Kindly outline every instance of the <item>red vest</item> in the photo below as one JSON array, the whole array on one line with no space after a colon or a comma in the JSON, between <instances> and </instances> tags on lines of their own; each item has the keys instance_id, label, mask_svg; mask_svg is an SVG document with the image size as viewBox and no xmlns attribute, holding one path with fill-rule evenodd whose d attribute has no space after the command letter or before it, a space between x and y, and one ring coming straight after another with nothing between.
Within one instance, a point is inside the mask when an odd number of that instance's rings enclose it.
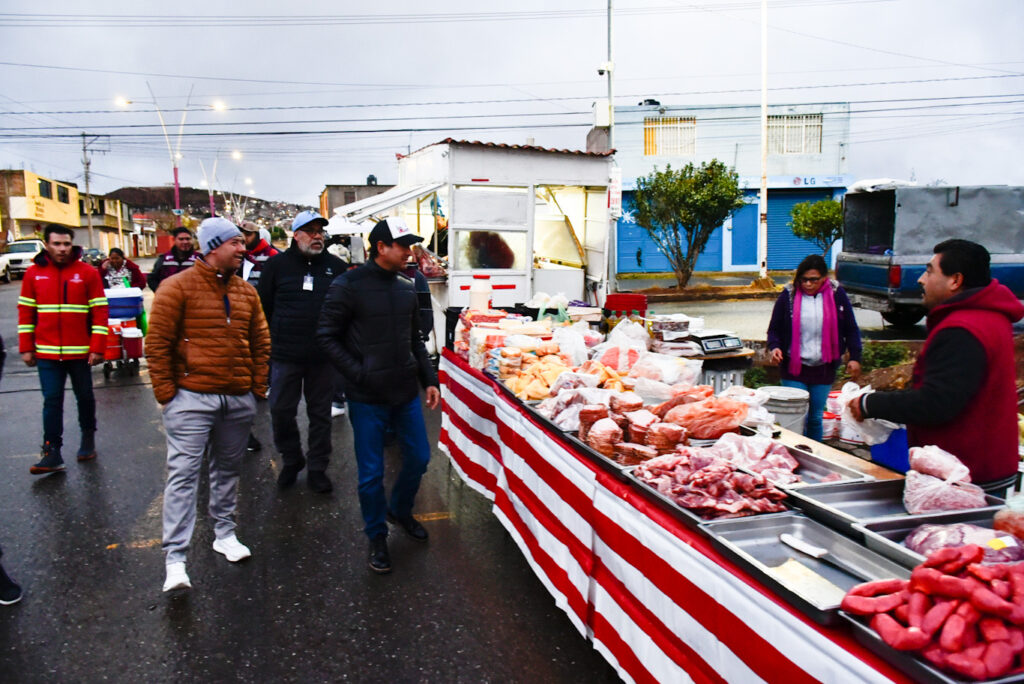
<instances>
[{"instance_id":1,"label":"red vest","mask_svg":"<svg viewBox=\"0 0 1024 684\"><path fill-rule=\"evenodd\" d=\"M985 483L1011 476L1019 467L1018 445L1016 375L1011 323L1024 317L1024 308L1010 290L993 279L989 285L965 299L935 307L928 316L929 335L915 363L912 381L914 389L921 388L926 371L925 358L930 343L938 331L949 328L962 328L976 338L986 352L986 376L974 399L963 412L948 424L937 426L908 425L908 440L911 446L935 445L955 455L970 469L972 482Z\"/></svg>"}]
</instances>

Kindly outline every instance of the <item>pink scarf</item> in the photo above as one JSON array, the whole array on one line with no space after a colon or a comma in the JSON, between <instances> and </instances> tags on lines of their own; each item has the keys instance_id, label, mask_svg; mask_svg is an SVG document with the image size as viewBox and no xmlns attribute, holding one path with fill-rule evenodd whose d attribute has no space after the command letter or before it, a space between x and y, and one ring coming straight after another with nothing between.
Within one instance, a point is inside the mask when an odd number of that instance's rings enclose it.
<instances>
[{"instance_id":1,"label":"pink scarf","mask_svg":"<svg viewBox=\"0 0 1024 684\"><path fill-rule=\"evenodd\" d=\"M838 324L833 285L831 279L826 279L819 292L823 295L823 321L821 358L823 363L831 363L839 358ZM790 374L797 377L800 373L802 364L800 350L800 329L801 301L804 295L800 287L796 284L794 288L790 356L788 368Z\"/></svg>"}]
</instances>

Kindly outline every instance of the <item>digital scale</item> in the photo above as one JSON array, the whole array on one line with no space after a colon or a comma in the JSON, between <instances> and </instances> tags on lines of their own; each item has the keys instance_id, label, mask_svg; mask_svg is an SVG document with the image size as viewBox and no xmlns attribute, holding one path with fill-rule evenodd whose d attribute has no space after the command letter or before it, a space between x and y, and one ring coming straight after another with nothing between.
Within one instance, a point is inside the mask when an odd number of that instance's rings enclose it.
<instances>
[{"instance_id":1,"label":"digital scale","mask_svg":"<svg viewBox=\"0 0 1024 684\"><path fill-rule=\"evenodd\" d=\"M704 355L712 354L730 352L739 350L743 348L742 342L733 332L721 330L705 329L701 330L693 330L689 331L689 335L690 339L700 344Z\"/></svg>"}]
</instances>

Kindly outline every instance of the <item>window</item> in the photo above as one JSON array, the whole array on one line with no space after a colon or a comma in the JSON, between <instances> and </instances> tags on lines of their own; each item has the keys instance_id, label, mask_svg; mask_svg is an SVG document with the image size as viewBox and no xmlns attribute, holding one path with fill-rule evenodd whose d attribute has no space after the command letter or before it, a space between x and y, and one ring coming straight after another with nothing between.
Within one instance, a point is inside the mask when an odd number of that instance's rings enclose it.
<instances>
[{"instance_id":1,"label":"window","mask_svg":"<svg viewBox=\"0 0 1024 684\"><path fill-rule=\"evenodd\" d=\"M671 155L695 155L696 121L695 117L644 117L644 156Z\"/></svg>"},{"instance_id":2,"label":"window","mask_svg":"<svg viewBox=\"0 0 1024 684\"><path fill-rule=\"evenodd\" d=\"M792 115L768 116L768 154L821 154L822 130L822 114L812 114L810 115Z\"/></svg>"},{"instance_id":3,"label":"window","mask_svg":"<svg viewBox=\"0 0 1024 684\"><path fill-rule=\"evenodd\" d=\"M69 191L67 187L59 185L57 185L57 193L58 201L62 203L68 204L70 202L69 197Z\"/></svg>"},{"instance_id":4,"label":"window","mask_svg":"<svg viewBox=\"0 0 1024 684\"><path fill-rule=\"evenodd\" d=\"M39 196L52 199L52 186L51 182L43 179L39 179L38 184Z\"/></svg>"}]
</instances>

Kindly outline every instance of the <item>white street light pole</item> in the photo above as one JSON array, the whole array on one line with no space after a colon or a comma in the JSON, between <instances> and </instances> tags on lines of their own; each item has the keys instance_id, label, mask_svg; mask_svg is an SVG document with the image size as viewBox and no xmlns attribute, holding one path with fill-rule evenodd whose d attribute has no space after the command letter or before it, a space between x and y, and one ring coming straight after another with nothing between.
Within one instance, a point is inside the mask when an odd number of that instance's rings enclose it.
<instances>
[{"instance_id":1,"label":"white street light pole","mask_svg":"<svg viewBox=\"0 0 1024 684\"><path fill-rule=\"evenodd\" d=\"M163 114L151 87L147 80L147 85L155 106L168 149L172 164L174 187L174 204L177 226L183 226L182 213L180 203L180 191L178 161L181 157L180 150L183 132L192 93L194 89L194 85L190 88L179 126L176 145L172 147Z\"/></svg>"},{"instance_id":2,"label":"white street light pole","mask_svg":"<svg viewBox=\"0 0 1024 684\"><path fill-rule=\"evenodd\" d=\"M767 0L761 0L761 110L760 114L761 122L761 181L759 194L758 251L759 274L761 278L767 278L767 255L768 231L767 220L768 216L767 191L767 129Z\"/></svg>"}]
</instances>

